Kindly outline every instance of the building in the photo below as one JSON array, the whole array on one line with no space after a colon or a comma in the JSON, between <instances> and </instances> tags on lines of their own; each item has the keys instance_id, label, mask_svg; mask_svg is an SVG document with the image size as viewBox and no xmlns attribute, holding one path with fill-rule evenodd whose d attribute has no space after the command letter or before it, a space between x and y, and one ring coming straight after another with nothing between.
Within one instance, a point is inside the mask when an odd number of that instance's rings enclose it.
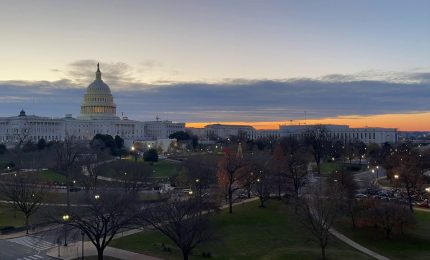
<instances>
[{"instance_id":1,"label":"building","mask_svg":"<svg viewBox=\"0 0 430 260\"><path fill-rule=\"evenodd\" d=\"M248 125L237 125L215 124L210 124L212 125L207 125L203 128L187 128L187 131L194 135L198 136L200 140L218 139L227 139L233 136L243 137L250 140L265 139L275 139L279 138L279 130L257 130L253 127Z\"/></svg>"},{"instance_id":2,"label":"building","mask_svg":"<svg viewBox=\"0 0 430 260\"><path fill-rule=\"evenodd\" d=\"M307 132L313 128L320 127L324 127L327 131L329 136L333 138L346 142L361 141L367 144L372 143L380 144L387 143L396 143L398 138L397 129L393 128L381 128L375 127L355 128L351 128L346 125L281 125L279 130L280 134L280 137L286 137L290 136L298 138L302 138Z\"/></svg>"},{"instance_id":3,"label":"building","mask_svg":"<svg viewBox=\"0 0 430 260\"><path fill-rule=\"evenodd\" d=\"M102 74L98 63L95 80L87 87L82 103L79 116L75 118L70 114L66 114L65 118L56 118L42 117L33 115L29 116L22 110L18 116L6 117L0 118L0 143L4 143L11 146L20 142L25 142L29 141L36 142L41 139L48 141L58 141L63 140L68 136L72 136L78 140L90 140L97 134L107 134L113 136L117 135L124 139L126 146L131 146L135 141L142 140L148 140L165 139L172 133L176 131L185 131L185 123L174 123L170 121L155 121L145 122L130 120L126 117L118 117L116 114L116 107L113 96L109 87L102 79Z\"/></svg>"},{"instance_id":4,"label":"building","mask_svg":"<svg viewBox=\"0 0 430 260\"><path fill-rule=\"evenodd\" d=\"M164 139L169 138L170 135L176 132L183 131L185 131L185 123L178 123L170 121L165 120L163 121L158 120L158 116L156 121L148 121L144 122L144 129L146 138L152 139L153 140Z\"/></svg>"}]
</instances>

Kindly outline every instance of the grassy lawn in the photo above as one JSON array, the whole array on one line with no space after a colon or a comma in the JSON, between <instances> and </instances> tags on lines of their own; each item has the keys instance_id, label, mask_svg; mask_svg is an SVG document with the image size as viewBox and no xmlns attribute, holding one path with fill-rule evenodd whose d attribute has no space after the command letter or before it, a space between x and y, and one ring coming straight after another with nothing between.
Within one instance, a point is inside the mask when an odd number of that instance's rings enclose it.
<instances>
[{"instance_id":1,"label":"grassy lawn","mask_svg":"<svg viewBox=\"0 0 430 260\"><path fill-rule=\"evenodd\" d=\"M337 227L339 231L340 231L355 241L379 253L392 259L430 259L430 213L419 211L415 213L417 222L416 226L407 230L404 235L398 234L394 235L388 241L386 238L383 230L371 228L360 228L352 229L350 223L347 221L340 223Z\"/></svg>"},{"instance_id":2,"label":"grassy lawn","mask_svg":"<svg viewBox=\"0 0 430 260\"><path fill-rule=\"evenodd\" d=\"M20 211L16 211L16 218L14 214L14 210L11 206L3 204L0 204L0 228L7 226L20 227L24 225L24 216Z\"/></svg>"},{"instance_id":3,"label":"grassy lawn","mask_svg":"<svg viewBox=\"0 0 430 260\"><path fill-rule=\"evenodd\" d=\"M152 166L154 173L154 177L169 177L176 174L179 170L179 163L163 160L161 160L157 162Z\"/></svg>"},{"instance_id":4,"label":"grassy lawn","mask_svg":"<svg viewBox=\"0 0 430 260\"><path fill-rule=\"evenodd\" d=\"M167 178L171 176L176 174L179 170L180 166L180 163L169 161L163 160L159 160L159 161L152 164L152 165L148 162L146 162L142 160L138 160L137 162L142 164L146 164L151 168L153 175L151 176L156 177L158 177ZM109 164L105 164L104 172L103 172L102 176L115 178L117 173L116 174L115 170L109 167Z\"/></svg>"},{"instance_id":5,"label":"grassy lawn","mask_svg":"<svg viewBox=\"0 0 430 260\"><path fill-rule=\"evenodd\" d=\"M201 252L210 252L213 259L317 259L320 255L320 249L314 242L310 241L310 235L298 222L292 210L278 201L269 201L268 208L263 209L258 207L258 201L235 207L235 213L231 215L224 211L212 217L213 228L215 233L215 238L196 249L191 259L205 259L201 256ZM168 259L181 259L180 252L169 240L156 231L147 231L112 241L111 246ZM333 238L327 249L327 256L331 259L371 259ZM171 248L172 252L164 252L161 248L161 242Z\"/></svg>"},{"instance_id":6,"label":"grassy lawn","mask_svg":"<svg viewBox=\"0 0 430 260\"><path fill-rule=\"evenodd\" d=\"M341 163L335 162L326 162L322 163L320 167L321 167L321 173L324 174L330 174L341 168Z\"/></svg>"},{"instance_id":7,"label":"grassy lawn","mask_svg":"<svg viewBox=\"0 0 430 260\"><path fill-rule=\"evenodd\" d=\"M57 183L64 183L66 182L66 178L65 175L60 174L52 170L45 170L40 172L39 176L43 182L52 183L56 182Z\"/></svg>"}]
</instances>

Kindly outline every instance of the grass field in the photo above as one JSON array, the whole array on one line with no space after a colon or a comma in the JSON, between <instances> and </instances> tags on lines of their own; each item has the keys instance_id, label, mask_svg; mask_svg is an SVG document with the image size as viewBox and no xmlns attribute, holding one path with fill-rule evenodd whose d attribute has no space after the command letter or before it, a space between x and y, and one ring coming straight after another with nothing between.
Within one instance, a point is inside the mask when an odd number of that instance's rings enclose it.
<instances>
[{"instance_id":1,"label":"grass field","mask_svg":"<svg viewBox=\"0 0 430 260\"><path fill-rule=\"evenodd\" d=\"M24 216L20 211L16 211L16 216L15 218L14 210L11 206L3 204L1 204L0 207L0 228L7 226L20 227L24 225Z\"/></svg>"},{"instance_id":2,"label":"grass field","mask_svg":"<svg viewBox=\"0 0 430 260\"><path fill-rule=\"evenodd\" d=\"M337 229L355 241L391 259L409 259L413 260L424 259L430 259L430 213L417 211L415 214L417 222L416 226L407 230L404 235L398 234L394 235L388 241L385 237L384 231L380 229L370 228L359 228L353 229L348 221L343 222L338 225Z\"/></svg>"},{"instance_id":3,"label":"grass field","mask_svg":"<svg viewBox=\"0 0 430 260\"><path fill-rule=\"evenodd\" d=\"M320 167L321 167L321 173L324 174L330 174L341 168L341 163L335 162L326 162L322 163Z\"/></svg>"},{"instance_id":4,"label":"grass field","mask_svg":"<svg viewBox=\"0 0 430 260\"><path fill-rule=\"evenodd\" d=\"M65 175L60 174L52 170L44 170L39 173L39 177L41 178L41 181L49 183L60 183L58 184L64 183L66 182L66 178Z\"/></svg>"},{"instance_id":5,"label":"grass field","mask_svg":"<svg viewBox=\"0 0 430 260\"><path fill-rule=\"evenodd\" d=\"M161 160L157 162L152 166L154 173L154 177L169 177L178 173L180 165L180 163L173 162L164 160Z\"/></svg>"},{"instance_id":6,"label":"grass field","mask_svg":"<svg viewBox=\"0 0 430 260\"><path fill-rule=\"evenodd\" d=\"M269 201L268 208L263 209L258 207L258 201L235 207L235 213L231 215L224 211L212 217L213 228L215 233L214 239L194 250L192 259L206 259L200 256L202 252L210 252L213 259L317 259L320 255L320 249L314 242L310 241L310 235L298 222L292 210L278 201ZM164 259L181 259L180 252L170 241L154 230L129 236L112 241L111 246L160 257ZM341 242L333 238L327 249L327 256L331 259L371 259ZM172 249L172 252L164 252L161 248L161 242Z\"/></svg>"}]
</instances>

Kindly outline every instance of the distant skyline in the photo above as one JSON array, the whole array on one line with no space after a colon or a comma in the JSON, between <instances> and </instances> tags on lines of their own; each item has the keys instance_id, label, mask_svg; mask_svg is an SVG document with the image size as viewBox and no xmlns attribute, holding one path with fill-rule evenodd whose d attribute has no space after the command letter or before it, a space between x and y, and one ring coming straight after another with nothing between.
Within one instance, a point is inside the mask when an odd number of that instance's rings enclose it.
<instances>
[{"instance_id":1,"label":"distant skyline","mask_svg":"<svg viewBox=\"0 0 430 260\"><path fill-rule=\"evenodd\" d=\"M360 1L247 1L204 1L37 1L7 1L0 1L0 26L2 34L0 45L0 116L13 116L23 107L30 114L60 117L67 113L77 115L85 88L94 79L95 63L100 62L105 81L112 89L119 110L134 119L151 120L158 114L161 118L195 123L202 126L204 122L246 122L261 128L274 128L277 124L303 120L305 112L309 122L341 123L356 126L377 126L396 127L402 130L430 130L430 64L429 1L364 0Z\"/></svg>"}]
</instances>

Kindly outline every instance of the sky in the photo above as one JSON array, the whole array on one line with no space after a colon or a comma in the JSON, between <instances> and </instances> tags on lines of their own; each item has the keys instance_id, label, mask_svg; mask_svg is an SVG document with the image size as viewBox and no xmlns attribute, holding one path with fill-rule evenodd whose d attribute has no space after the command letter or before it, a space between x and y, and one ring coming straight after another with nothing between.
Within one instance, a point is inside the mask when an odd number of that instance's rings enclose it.
<instances>
[{"instance_id":1,"label":"sky","mask_svg":"<svg viewBox=\"0 0 430 260\"><path fill-rule=\"evenodd\" d=\"M370 0L345 1L339 0L255 1L251 0L139 1L60 1L25 1L1 0L0 5L0 116L13 116L22 108L29 114L58 117L70 112L77 117L85 89L93 80L97 62L100 62L104 81L111 87L119 113L138 120L151 120L158 116L163 119L186 122L191 126L201 126L206 123L241 122L254 125L258 128L275 128L280 124L302 123L307 122L348 124L355 127L368 126L396 127L402 130L430 130L430 13L430 1Z\"/></svg>"}]
</instances>

